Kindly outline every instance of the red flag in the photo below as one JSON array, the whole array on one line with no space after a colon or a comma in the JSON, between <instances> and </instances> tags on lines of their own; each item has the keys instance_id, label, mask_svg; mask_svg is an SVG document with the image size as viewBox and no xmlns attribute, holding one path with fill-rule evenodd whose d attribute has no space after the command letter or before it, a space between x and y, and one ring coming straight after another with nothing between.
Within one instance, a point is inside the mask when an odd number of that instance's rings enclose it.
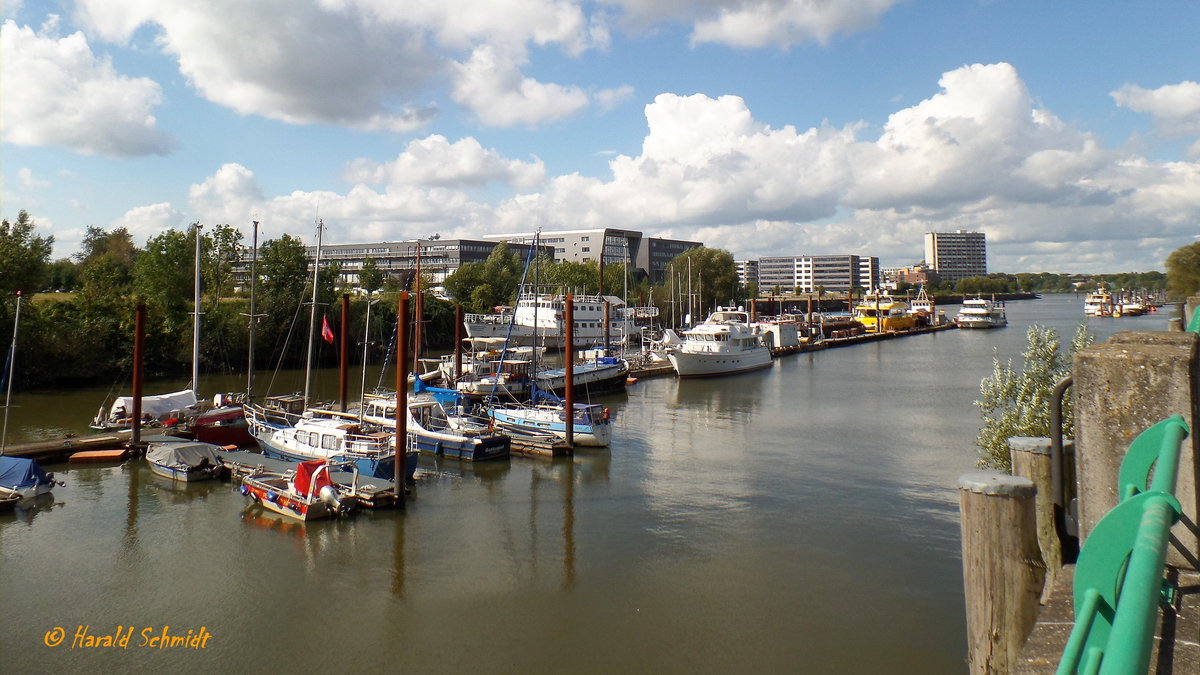
<instances>
[{"instance_id":1,"label":"red flag","mask_svg":"<svg viewBox=\"0 0 1200 675\"><path fill-rule=\"evenodd\" d=\"M334 334L328 322L327 317L323 316L323 322L321 332L322 338L327 342L331 344L334 342Z\"/></svg>"}]
</instances>

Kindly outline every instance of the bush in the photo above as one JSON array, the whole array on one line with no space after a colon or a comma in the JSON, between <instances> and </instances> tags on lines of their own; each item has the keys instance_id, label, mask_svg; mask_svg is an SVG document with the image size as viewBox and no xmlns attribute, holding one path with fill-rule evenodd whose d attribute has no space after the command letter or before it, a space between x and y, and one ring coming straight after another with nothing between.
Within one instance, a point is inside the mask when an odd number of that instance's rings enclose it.
<instances>
[{"instance_id":1,"label":"bush","mask_svg":"<svg viewBox=\"0 0 1200 675\"><path fill-rule=\"evenodd\" d=\"M1014 436L1048 437L1050 432L1050 413L1051 395L1056 384L1071 373L1074 354L1095 340L1082 323L1076 330L1065 354L1060 351L1059 335L1056 330L1038 325L1030 326L1027 333L1028 344L1023 356L1024 362L1022 370L1017 372L1010 361L1005 365L997 358L993 358L994 372L980 382L981 399L975 402L982 412L983 424L976 442L980 449L979 467L1012 472L1007 439ZM1063 437L1073 438L1073 410L1069 396L1063 402Z\"/></svg>"}]
</instances>

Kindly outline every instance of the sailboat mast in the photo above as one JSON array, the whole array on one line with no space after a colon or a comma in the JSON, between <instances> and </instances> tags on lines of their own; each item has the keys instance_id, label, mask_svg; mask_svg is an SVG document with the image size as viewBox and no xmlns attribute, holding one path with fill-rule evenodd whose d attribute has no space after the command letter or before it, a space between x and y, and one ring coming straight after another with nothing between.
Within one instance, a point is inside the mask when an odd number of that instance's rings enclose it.
<instances>
[{"instance_id":1,"label":"sailboat mast","mask_svg":"<svg viewBox=\"0 0 1200 675\"><path fill-rule=\"evenodd\" d=\"M194 275L193 335L192 370L191 388L198 398L199 357L200 345L200 315L201 239L200 232L202 225L198 222L194 224L195 246Z\"/></svg>"},{"instance_id":2,"label":"sailboat mast","mask_svg":"<svg viewBox=\"0 0 1200 675\"><path fill-rule=\"evenodd\" d=\"M416 270L414 279L415 299L414 305L415 313L414 324L413 367L412 371L415 377L419 377L421 373L420 367L423 313L423 294L421 286L421 246L419 237L416 241Z\"/></svg>"},{"instance_id":3,"label":"sailboat mast","mask_svg":"<svg viewBox=\"0 0 1200 675\"><path fill-rule=\"evenodd\" d=\"M317 228L317 243L314 262L312 285L312 292L310 312L305 379L304 396L306 406L310 400L311 377L314 343L314 333L316 329L315 319L317 304L317 292L323 231L323 221L318 219Z\"/></svg>"},{"instance_id":4,"label":"sailboat mast","mask_svg":"<svg viewBox=\"0 0 1200 675\"><path fill-rule=\"evenodd\" d=\"M688 259L688 314L686 320L689 326L694 325L695 324L693 311L694 296L692 290L692 259L690 256Z\"/></svg>"},{"instance_id":5,"label":"sailboat mast","mask_svg":"<svg viewBox=\"0 0 1200 675\"><path fill-rule=\"evenodd\" d=\"M255 364L254 357L255 332L257 320L256 309L256 290L257 282L256 267L258 251L258 221L252 221L252 254L250 270L251 283L249 313L248 362L246 393L246 403L252 402L252 394Z\"/></svg>"},{"instance_id":6,"label":"sailboat mast","mask_svg":"<svg viewBox=\"0 0 1200 675\"><path fill-rule=\"evenodd\" d=\"M365 393L367 369L367 363L370 341L370 335L369 330L371 307L373 303L370 297L371 294L369 290L368 295L364 328L364 334L362 364L362 374L360 392L359 419L360 424L362 423L365 410Z\"/></svg>"},{"instance_id":7,"label":"sailboat mast","mask_svg":"<svg viewBox=\"0 0 1200 675\"><path fill-rule=\"evenodd\" d=\"M11 397L13 378L15 370L15 356L16 352L22 293L18 291L14 321L13 336L9 353L6 392L6 399L4 409L4 415L3 430L0 434L0 455L3 455L5 450L9 411L11 404Z\"/></svg>"}]
</instances>

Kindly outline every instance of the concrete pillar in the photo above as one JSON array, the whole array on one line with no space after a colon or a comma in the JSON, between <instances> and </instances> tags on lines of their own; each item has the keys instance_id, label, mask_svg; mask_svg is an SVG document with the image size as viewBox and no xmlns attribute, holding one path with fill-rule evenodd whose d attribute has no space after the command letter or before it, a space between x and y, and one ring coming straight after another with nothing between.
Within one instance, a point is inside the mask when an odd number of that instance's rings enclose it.
<instances>
[{"instance_id":1,"label":"concrete pillar","mask_svg":"<svg viewBox=\"0 0 1200 675\"><path fill-rule=\"evenodd\" d=\"M1120 331L1104 344L1093 345L1075 355L1074 368L1075 435L1079 497L1080 538L1082 543L1098 522L1118 501L1117 478L1121 462L1132 440L1145 429L1173 414L1182 414L1192 432L1182 448L1176 494L1183 508L1183 518L1173 529L1168 565L1199 570L1200 537L1195 526L1200 507L1197 497L1198 453L1198 380L1197 362L1199 335L1188 332L1144 332Z\"/></svg>"},{"instance_id":2,"label":"concrete pillar","mask_svg":"<svg viewBox=\"0 0 1200 675\"><path fill-rule=\"evenodd\" d=\"M973 675L1010 672L1016 664L1020 650L1035 622L1045 575L1045 567L1039 555L1034 508L1035 486L1029 479L990 471L974 471L962 475L959 480L964 590L967 620L968 656L969 672Z\"/></svg>"},{"instance_id":3,"label":"concrete pillar","mask_svg":"<svg viewBox=\"0 0 1200 675\"><path fill-rule=\"evenodd\" d=\"M1035 506L1038 542L1042 558L1045 562L1048 576L1042 598L1044 603L1058 570L1063 564L1062 544L1057 531L1053 496L1051 460L1051 443L1048 437L1011 437L1008 441L1014 476L1026 477L1033 482L1036 488ZM1064 440L1064 480L1070 480L1071 486L1064 490L1064 497L1067 501L1075 494L1073 462L1074 444L1069 440Z\"/></svg>"}]
</instances>

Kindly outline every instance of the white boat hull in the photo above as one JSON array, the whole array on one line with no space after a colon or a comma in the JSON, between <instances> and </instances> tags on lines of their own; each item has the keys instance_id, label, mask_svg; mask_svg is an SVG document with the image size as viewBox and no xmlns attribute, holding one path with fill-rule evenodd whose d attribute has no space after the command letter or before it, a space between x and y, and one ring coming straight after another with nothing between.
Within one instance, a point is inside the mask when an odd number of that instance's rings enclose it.
<instances>
[{"instance_id":1,"label":"white boat hull","mask_svg":"<svg viewBox=\"0 0 1200 675\"><path fill-rule=\"evenodd\" d=\"M766 368L771 365L770 351L765 347L736 353L719 352L709 353L700 353L676 351L668 354L668 358L680 377L707 377L734 374Z\"/></svg>"}]
</instances>

